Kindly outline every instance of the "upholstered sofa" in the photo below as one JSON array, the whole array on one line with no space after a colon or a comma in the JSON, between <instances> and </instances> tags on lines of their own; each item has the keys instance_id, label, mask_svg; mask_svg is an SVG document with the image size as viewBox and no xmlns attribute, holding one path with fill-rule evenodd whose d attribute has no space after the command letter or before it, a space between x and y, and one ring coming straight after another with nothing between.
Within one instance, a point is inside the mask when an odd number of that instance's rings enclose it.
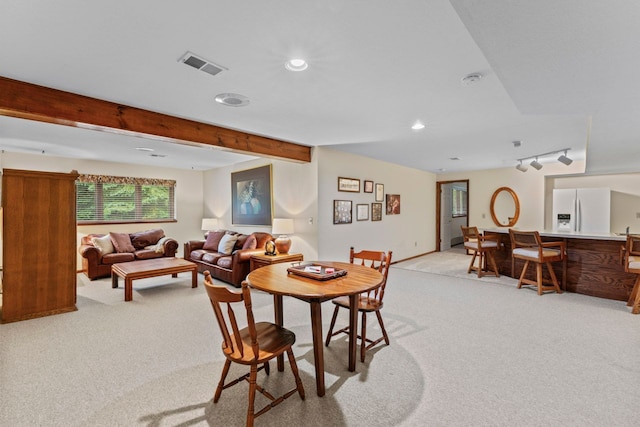
<instances>
[{"instance_id":1,"label":"upholstered sofa","mask_svg":"<svg viewBox=\"0 0 640 427\"><path fill-rule=\"evenodd\" d=\"M163 257L174 257L179 245L176 240L165 236L162 228L131 233L90 234L82 237L80 246L78 250L82 258L82 267L85 274L92 280L103 277L109 277L111 273L111 266L115 263L125 262Z\"/></svg>"},{"instance_id":2,"label":"upholstered sofa","mask_svg":"<svg viewBox=\"0 0 640 427\"><path fill-rule=\"evenodd\" d=\"M250 271L250 259L252 255L264 253L265 244L274 238L271 234L262 232L255 232L247 235L227 230L219 230L208 232L205 240L190 240L184 244L184 258L198 264L198 270L201 274L207 269L213 277L231 284L239 288L242 282Z\"/></svg>"}]
</instances>

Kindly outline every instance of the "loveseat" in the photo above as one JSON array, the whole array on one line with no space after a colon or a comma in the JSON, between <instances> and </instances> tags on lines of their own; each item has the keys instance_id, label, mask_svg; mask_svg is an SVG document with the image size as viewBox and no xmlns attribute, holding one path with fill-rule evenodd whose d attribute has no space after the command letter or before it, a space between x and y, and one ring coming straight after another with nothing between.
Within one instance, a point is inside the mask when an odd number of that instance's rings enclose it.
<instances>
[{"instance_id":1,"label":"loveseat","mask_svg":"<svg viewBox=\"0 0 640 427\"><path fill-rule=\"evenodd\" d=\"M219 230L208 232L205 240L190 240L184 244L184 258L197 264L199 273L202 273L207 269L213 277L231 284L239 288L242 282L250 271L250 259L253 254L264 254L265 244L274 238L271 234L262 232L255 232L247 235L227 230Z\"/></svg>"},{"instance_id":2,"label":"loveseat","mask_svg":"<svg viewBox=\"0 0 640 427\"><path fill-rule=\"evenodd\" d=\"M111 276L111 265L116 263L164 257L175 257L179 245L176 240L165 236L162 228L131 233L89 234L81 238L81 244L78 250L82 257L82 266L83 270L90 280Z\"/></svg>"}]
</instances>

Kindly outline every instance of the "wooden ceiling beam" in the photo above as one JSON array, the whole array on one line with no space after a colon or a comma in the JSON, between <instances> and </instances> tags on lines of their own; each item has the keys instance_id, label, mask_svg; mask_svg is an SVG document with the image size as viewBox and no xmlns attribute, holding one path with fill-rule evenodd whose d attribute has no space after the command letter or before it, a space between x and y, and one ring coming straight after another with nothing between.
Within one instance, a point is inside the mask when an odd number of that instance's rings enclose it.
<instances>
[{"instance_id":1,"label":"wooden ceiling beam","mask_svg":"<svg viewBox=\"0 0 640 427\"><path fill-rule=\"evenodd\" d=\"M133 107L11 79L0 76L0 115L108 132L140 136L150 136L154 138L179 143L189 142L208 145L248 155L265 156L305 162L311 162L311 147L260 136Z\"/></svg>"}]
</instances>

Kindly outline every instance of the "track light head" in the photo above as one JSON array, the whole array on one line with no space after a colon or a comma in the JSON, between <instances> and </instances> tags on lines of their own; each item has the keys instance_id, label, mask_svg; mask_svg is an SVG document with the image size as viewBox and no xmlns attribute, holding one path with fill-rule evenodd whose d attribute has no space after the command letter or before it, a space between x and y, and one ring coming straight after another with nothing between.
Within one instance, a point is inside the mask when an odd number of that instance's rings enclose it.
<instances>
[{"instance_id":1,"label":"track light head","mask_svg":"<svg viewBox=\"0 0 640 427\"><path fill-rule=\"evenodd\" d=\"M536 156L536 159L530 162L530 165L536 169L536 170L540 170L543 166L542 164L538 162L538 158Z\"/></svg>"},{"instance_id":2,"label":"track light head","mask_svg":"<svg viewBox=\"0 0 640 427\"><path fill-rule=\"evenodd\" d=\"M522 161L520 161L520 162L516 167L516 169L522 172L526 172L528 170L527 166L522 163Z\"/></svg>"},{"instance_id":3,"label":"track light head","mask_svg":"<svg viewBox=\"0 0 640 427\"><path fill-rule=\"evenodd\" d=\"M565 150L564 154L559 156L557 160L562 163L568 166L569 165L574 161L566 156L567 152Z\"/></svg>"}]
</instances>

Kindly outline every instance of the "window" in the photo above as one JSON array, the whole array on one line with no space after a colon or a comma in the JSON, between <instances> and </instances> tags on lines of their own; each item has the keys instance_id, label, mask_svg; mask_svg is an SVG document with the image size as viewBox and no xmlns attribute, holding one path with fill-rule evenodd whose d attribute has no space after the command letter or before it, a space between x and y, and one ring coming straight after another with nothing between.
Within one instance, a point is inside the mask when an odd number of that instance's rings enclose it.
<instances>
[{"instance_id":1,"label":"window","mask_svg":"<svg viewBox=\"0 0 640 427\"><path fill-rule=\"evenodd\" d=\"M467 192L466 188L462 188L454 186L452 189L452 217L460 217L467 216Z\"/></svg>"},{"instance_id":2,"label":"window","mask_svg":"<svg viewBox=\"0 0 640 427\"><path fill-rule=\"evenodd\" d=\"M157 222L175 221L174 195L175 181L169 180L93 175L80 175L76 182L77 220L78 224L115 223Z\"/></svg>"}]
</instances>

